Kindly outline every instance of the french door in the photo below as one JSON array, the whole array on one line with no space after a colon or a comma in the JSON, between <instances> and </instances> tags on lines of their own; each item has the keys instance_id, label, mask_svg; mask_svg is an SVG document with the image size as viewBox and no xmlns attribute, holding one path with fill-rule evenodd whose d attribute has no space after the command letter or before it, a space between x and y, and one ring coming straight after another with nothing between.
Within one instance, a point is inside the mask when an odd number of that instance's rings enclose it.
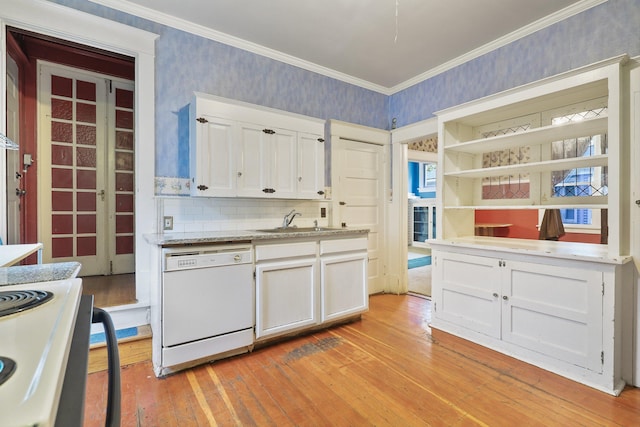
<instances>
[{"instance_id":1,"label":"french door","mask_svg":"<svg viewBox=\"0 0 640 427\"><path fill-rule=\"evenodd\" d=\"M82 263L81 276L134 272L134 97L134 82L114 78L95 73L41 61L38 64L38 199L39 236L44 245L43 262L77 261Z\"/></svg>"}]
</instances>

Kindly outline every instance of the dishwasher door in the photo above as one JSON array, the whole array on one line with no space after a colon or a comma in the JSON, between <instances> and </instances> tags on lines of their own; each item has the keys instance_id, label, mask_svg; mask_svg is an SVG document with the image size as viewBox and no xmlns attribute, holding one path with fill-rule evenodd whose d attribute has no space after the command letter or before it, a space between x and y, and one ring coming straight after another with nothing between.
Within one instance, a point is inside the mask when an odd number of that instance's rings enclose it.
<instances>
[{"instance_id":1,"label":"dishwasher door","mask_svg":"<svg viewBox=\"0 0 640 427\"><path fill-rule=\"evenodd\" d=\"M210 247L187 251L165 250L165 269L163 273L162 300L162 347L169 347L218 337L217 342L224 339L224 335L244 330L252 330L254 323L254 297L252 251L250 247ZM241 345L252 345L251 341Z\"/></svg>"}]
</instances>

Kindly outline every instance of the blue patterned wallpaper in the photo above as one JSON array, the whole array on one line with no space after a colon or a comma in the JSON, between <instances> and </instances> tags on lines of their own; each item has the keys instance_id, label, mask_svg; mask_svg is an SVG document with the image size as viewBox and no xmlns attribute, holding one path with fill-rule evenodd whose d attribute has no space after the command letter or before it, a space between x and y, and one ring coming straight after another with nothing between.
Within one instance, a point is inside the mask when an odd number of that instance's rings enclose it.
<instances>
[{"instance_id":1,"label":"blue patterned wallpaper","mask_svg":"<svg viewBox=\"0 0 640 427\"><path fill-rule=\"evenodd\" d=\"M160 35L156 43L156 158L155 162L156 176L185 178L189 176L188 163L189 156L187 111L193 92L197 91L323 119L335 119L377 128L388 128L389 97L388 96L204 38L107 8L85 0L49 0L56 3L152 32Z\"/></svg>"},{"instance_id":2,"label":"blue patterned wallpaper","mask_svg":"<svg viewBox=\"0 0 640 427\"><path fill-rule=\"evenodd\" d=\"M610 0L609 1L537 32L390 96L390 116L396 118L399 127L432 117L434 112L582 66L625 53L635 56L640 54L640 0Z\"/></svg>"},{"instance_id":3,"label":"blue patterned wallpaper","mask_svg":"<svg viewBox=\"0 0 640 427\"><path fill-rule=\"evenodd\" d=\"M392 95L387 96L251 53L82 0L49 0L80 10L159 34L156 49L156 176L188 178L188 159L187 106L194 90L324 119L334 119L388 130L391 117L396 117L398 128L431 117L433 112L623 53L633 56L640 54L640 0L610 0L602 4Z\"/></svg>"}]
</instances>

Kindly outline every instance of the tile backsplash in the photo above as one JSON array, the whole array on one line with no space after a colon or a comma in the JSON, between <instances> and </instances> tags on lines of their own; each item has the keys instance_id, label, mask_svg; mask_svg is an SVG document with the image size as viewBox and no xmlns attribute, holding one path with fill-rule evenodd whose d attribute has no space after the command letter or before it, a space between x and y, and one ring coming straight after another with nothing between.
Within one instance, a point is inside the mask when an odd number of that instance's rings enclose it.
<instances>
[{"instance_id":1,"label":"tile backsplash","mask_svg":"<svg viewBox=\"0 0 640 427\"><path fill-rule=\"evenodd\" d=\"M173 216L173 228L170 232L224 231L231 230L252 230L278 227L282 225L283 217L293 209L302 214L294 219L293 224L302 227L314 226L314 220L318 221L318 226L329 226L330 206L329 201L285 200L234 198L163 197L157 197L157 231L162 233L163 216ZM327 211L327 218L321 218L321 210L324 206Z\"/></svg>"}]
</instances>

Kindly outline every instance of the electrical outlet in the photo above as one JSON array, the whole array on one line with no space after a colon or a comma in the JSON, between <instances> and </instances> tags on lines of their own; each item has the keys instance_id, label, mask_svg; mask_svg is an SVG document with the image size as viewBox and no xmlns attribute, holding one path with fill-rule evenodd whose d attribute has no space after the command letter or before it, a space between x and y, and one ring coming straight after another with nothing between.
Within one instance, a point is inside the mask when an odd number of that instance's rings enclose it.
<instances>
[{"instance_id":1,"label":"electrical outlet","mask_svg":"<svg viewBox=\"0 0 640 427\"><path fill-rule=\"evenodd\" d=\"M163 229L166 230L173 230L173 217L171 216L164 216L163 221Z\"/></svg>"}]
</instances>

